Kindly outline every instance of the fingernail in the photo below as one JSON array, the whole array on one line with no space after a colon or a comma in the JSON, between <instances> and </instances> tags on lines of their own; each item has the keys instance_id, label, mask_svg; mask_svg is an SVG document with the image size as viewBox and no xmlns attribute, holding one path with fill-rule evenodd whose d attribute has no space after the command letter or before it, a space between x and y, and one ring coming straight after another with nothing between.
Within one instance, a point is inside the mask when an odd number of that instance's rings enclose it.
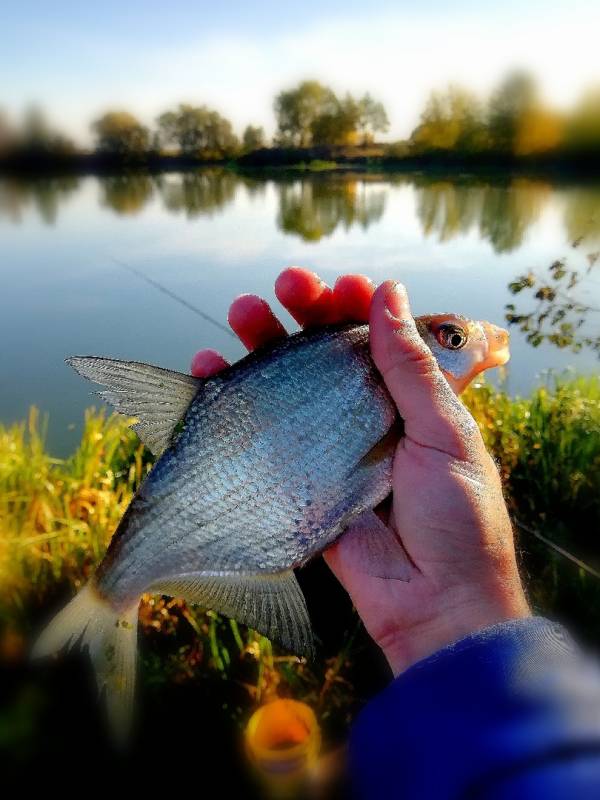
<instances>
[{"instance_id":1,"label":"fingernail","mask_svg":"<svg viewBox=\"0 0 600 800\"><path fill-rule=\"evenodd\" d=\"M391 281L388 286L384 299L386 308L389 314L396 319L401 319L404 315L404 308L406 295L403 285L397 281Z\"/></svg>"}]
</instances>

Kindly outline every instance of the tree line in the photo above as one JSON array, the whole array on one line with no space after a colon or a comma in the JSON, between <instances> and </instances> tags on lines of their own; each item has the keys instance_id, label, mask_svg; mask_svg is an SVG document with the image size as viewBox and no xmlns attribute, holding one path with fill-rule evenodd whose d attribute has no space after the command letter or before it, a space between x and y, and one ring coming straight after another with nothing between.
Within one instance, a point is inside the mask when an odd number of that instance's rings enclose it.
<instances>
[{"instance_id":1,"label":"tree line","mask_svg":"<svg viewBox=\"0 0 600 800\"><path fill-rule=\"evenodd\" d=\"M148 154L175 155L206 160L232 159L265 148L308 148L322 146L357 148L369 146L372 155L399 159L440 154L476 156L488 153L516 156L528 156L558 152L600 152L600 86L587 91L569 113L560 112L544 103L533 78L519 71L510 75L484 100L457 85L431 93L420 116L420 121L406 140L374 146L378 136L389 131L389 119L384 105L368 93L358 98L348 93L340 97L329 87L317 81L305 81L276 95L273 105L277 131L270 142L261 126L248 125L239 136L229 120L215 109L184 103L159 115L153 127L148 127L127 110L109 110L92 123L95 152L124 160L140 158ZM67 156L79 152L74 143L62 134L51 129L40 112L34 109L27 113L20 130L14 130L0 113L0 155L15 149Z\"/></svg>"}]
</instances>

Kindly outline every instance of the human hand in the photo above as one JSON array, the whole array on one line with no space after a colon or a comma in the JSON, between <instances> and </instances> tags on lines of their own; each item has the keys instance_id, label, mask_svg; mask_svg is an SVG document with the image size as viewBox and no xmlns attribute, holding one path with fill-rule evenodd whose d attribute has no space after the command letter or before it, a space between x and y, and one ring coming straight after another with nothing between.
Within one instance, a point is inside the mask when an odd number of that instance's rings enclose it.
<instances>
[{"instance_id":1,"label":"human hand","mask_svg":"<svg viewBox=\"0 0 600 800\"><path fill-rule=\"evenodd\" d=\"M427 346L417 333L404 287L389 280L376 289L366 277L345 275L330 289L312 272L295 267L282 271L274 287L279 300L301 326L347 321L370 322L371 353L404 422L405 434L397 448L394 461L392 507L381 514L383 522L373 516L360 518L323 556L350 595L370 635L383 650L395 674L460 637L502 620L527 616L529 612L517 570L512 531L495 463L486 451L475 421L455 396ZM265 301L253 295L242 295L231 304L228 318L231 327L249 350L287 333ZM389 537L390 551L405 552L410 581L370 574L361 543L368 536ZM206 378L228 365L216 351L202 350L194 356L191 373Z\"/></svg>"}]
</instances>

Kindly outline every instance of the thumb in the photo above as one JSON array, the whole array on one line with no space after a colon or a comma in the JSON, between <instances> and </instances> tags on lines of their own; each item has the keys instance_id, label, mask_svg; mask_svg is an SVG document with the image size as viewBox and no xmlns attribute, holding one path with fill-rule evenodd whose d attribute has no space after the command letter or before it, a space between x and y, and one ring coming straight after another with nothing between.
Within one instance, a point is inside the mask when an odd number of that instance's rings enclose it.
<instances>
[{"instance_id":1,"label":"thumb","mask_svg":"<svg viewBox=\"0 0 600 800\"><path fill-rule=\"evenodd\" d=\"M404 422L406 436L419 444L441 450L457 458L466 459L471 454L474 442L480 438L476 423L451 389L430 350L421 337L411 313L407 293L403 285L395 281L387 281L378 287L373 297L370 314L370 347L375 364L380 372Z\"/></svg>"}]
</instances>

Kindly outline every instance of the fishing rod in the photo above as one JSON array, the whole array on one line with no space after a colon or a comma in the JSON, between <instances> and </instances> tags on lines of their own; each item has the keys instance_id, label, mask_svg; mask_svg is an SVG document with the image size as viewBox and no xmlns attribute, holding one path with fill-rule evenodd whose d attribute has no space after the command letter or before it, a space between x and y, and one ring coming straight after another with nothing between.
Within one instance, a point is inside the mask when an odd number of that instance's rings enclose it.
<instances>
[{"instance_id":1,"label":"fishing rod","mask_svg":"<svg viewBox=\"0 0 600 800\"><path fill-rule=\"evenodd\" d=\"M235 334L227 327L214 318L209 314L178 295L172 291L133 266L122 261L112 256L111 260L118 266L126 270L178 303L229 335L235 338Z\"/></svg>"}]
</instances>

